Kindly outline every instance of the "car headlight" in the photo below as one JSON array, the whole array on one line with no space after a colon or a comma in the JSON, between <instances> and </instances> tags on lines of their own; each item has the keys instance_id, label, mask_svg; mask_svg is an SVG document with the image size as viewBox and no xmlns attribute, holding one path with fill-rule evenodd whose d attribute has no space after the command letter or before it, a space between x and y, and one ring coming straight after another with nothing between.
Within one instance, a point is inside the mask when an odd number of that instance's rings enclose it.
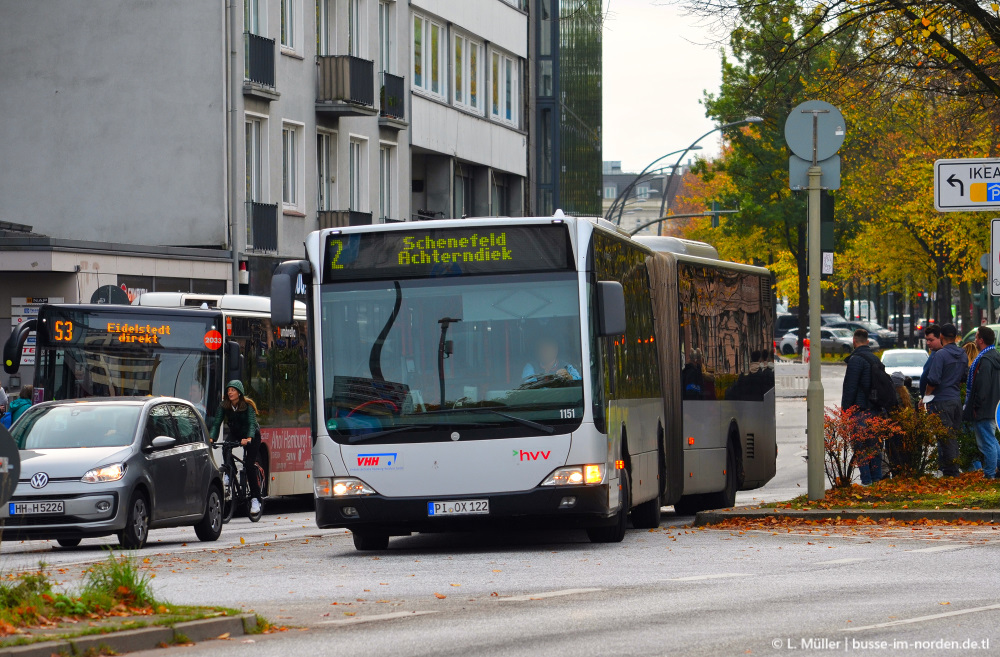
<instances>
[{"instance_id":1,"label":"car headlight","mask_svg":"<svg viewBox=\"0 0 1000 657\"><path fill-rule=\"evenodd\" d=\"M82 482L87 483L100 483L116 481L120 480L124 475L126 471L126 467L124 463L116 464L104 466L90 470L82 477Z\"/></svg>"},{"instance_id":2,"label":"car headlight","mask_svg":"<svg viewBox=\"0 0 1000 657\"><path fill-rule=\"evenodd\" d=\"M376 494L376 491L360 479L352 477L332 478L326 477L316 478L314 483L315 495L318 497L339 497L358 496Z\"/></svg>"},{"instance_id":3,"label":"car headlight","mask_svg":"<svg viewBox=\"0 0 1000 657\"><path fill-rule=\"evenodd\" d=\"M544 486L577 485L588 485L599 484L604 481L605 469L605 464L588 464L576 466L563 467L555 470L544 479L540 485Z\"/></svg>"}]
</instances>

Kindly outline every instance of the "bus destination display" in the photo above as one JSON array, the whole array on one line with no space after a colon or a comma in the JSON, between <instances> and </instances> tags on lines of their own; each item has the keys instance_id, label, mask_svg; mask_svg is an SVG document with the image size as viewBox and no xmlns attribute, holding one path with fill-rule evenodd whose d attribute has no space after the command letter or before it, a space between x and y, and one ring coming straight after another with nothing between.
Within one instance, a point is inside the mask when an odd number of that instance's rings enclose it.
<instances>
[{"instance_id":1,"label":"bus destination display","mask_svg":"<svg viewBox=\"0 0 1000 657\"><path fill-rule=\"evenodd\" d=\"M562 224L387 231L352 234L330 234L327 239L323 283L345 280L403 278L565 270L572 268L572 254L567 227Z\"/></svg>"},{"instance_id":2,"label":"bus destination display","mask_svg":"<svg viewBox=\"0 0 1000 657\"><path fill-rule=\"evenodd\" d=\"M40 315L42 326L48 329L42 332L53 346L98 342L108 345L160 348L202 348L214 351L221 348L223 341L218 322L199 318L151 316L146 315L126 317L117 314L98 312L84 312L68 309L48 309Z\"/></svg>"}]
</instances>

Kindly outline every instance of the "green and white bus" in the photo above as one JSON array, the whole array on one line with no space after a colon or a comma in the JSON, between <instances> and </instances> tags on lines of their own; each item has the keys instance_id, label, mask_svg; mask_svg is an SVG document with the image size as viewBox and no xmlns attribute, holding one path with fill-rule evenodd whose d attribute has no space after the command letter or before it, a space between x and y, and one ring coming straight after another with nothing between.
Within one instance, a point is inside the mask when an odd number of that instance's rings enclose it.
<instances>
[{"instance_id":1,"label":"green and white bus","mask_svg":"<svg viewBox=\"0 0 1000 657\"><path fill-rule=\"evenodd\" d=\"M548 218L447 220L324 229L306 237L306 259L280 264L272 280L272 322L279 327L292 320L292 292L300 275L308 288L314 481L318 526L351 529L357 549L385 549L391 536L501 524L581 527L595 543L621 541L629 519L634 527L657 527L662 506L674 504L682 512L734 505L736 490L763 486L775 473L772 275L765 269L709 259L710 247L676 249L701 254L662 252L632 239L607 221L557 216Z\"/></svg>"}]
</instances>

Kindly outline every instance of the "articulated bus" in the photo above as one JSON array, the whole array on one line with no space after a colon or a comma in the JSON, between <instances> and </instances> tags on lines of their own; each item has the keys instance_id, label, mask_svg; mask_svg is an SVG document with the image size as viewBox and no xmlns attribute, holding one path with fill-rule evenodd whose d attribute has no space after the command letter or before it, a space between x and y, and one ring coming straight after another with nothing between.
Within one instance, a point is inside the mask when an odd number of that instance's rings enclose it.
<instances>
[{"instance_id":1,"label":"articulated bus","mask_svg":"<svg viewBox=\"0 0 1000 657\"><path fill-rule=\"evenodd\" d=\"M241 378L258 407L263 445L259 459L267 474L264 493L270 495L312 494L312 441L310 437L307 371L308 347L304 304L297 302L292 323L280 328L271 326L268 298L231 295L204 295L154 292L141 295L130 305L92 304L65 304L41 306L37 317L16 327L4 348L4 368L9 374L18 371L22 346L31 330L37 332L34 399L41 401L123 395L163 395L181 397L194 403L210 423L229 380Z\"/></svg>"},{"instance_id":2,"label":"articulated bus","mask_svg":"<svg viewBox=\"0 0 1000 657\"><path fill-rule=\"evenodd\" d=\"M583 527L593 542L621 542L629 519L635 528L658 527L662 505L672 505L681 512L734 505L737 490L762 486L774 476L776 458L773 361L770 346L774 316L771 273L766 269L719 261L709 246L668 249L640 243L603 220L557 216L548 218L443 220L318 230L307 237L306 260L282 262L272 278L272 320L278 327L292 320L291 294L299 274L308 285L314 482L318 527L351 529L358 550L386 549L390 535L474 528L485 523Z\"/></svg>"}]
</instances>

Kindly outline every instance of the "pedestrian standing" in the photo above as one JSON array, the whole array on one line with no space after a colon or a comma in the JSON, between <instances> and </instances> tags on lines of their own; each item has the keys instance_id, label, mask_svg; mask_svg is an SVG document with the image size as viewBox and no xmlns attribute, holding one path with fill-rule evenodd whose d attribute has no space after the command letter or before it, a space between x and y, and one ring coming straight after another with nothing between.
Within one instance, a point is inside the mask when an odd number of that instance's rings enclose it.
<instances>
[{"instance_id":1,"label":"pedestrian standing","mask_svg":"<svg viewBox=\"0 0 1000 657\"><path fill-rule=\"evenodd\" d=\"M1 383L0 386L0 416L7 412L8 401L8 396Z\"/></svg>"},{"instance_id":2,"label":"pedestrian standing","mask_svg":"<svg viewBox=\"0 0 1000 657\"><path fill-rule=\"evenodd\" d=\"M877 439L867 436L867 421L875 414L871 402L872 376L873 360L877 360L868 343L868 331L860 328L854 332L853 343L854 349L845 361L847 365L842 392L841 409L853 409L861 433L866 435L855 448L863 455L857 464L862 485L868 485L881 479L881 449Z\"/></svg>"},{"instance_id":3,"label":"pedestrian standing","mask_svg":"<svg viewBox=\"0 0 1000 657\"><path fill-rule=\"evenodd\" d=\"M942 345L940 340L941 330L939 326L931 325L926 328L925 333L925 341L931 357L938 351L941 349ZM931 358L929 358L925 361L919 381L918 387L919 397L922 398L925 393L927 373L931 363Z\"/></svg>"},{"instance_id":4,"label":"pedestrian standing","mask_svg":"<svg viewBox=\"0 0 1000 657\"><path fill-rule=\"evenodd\" d=\"M968 360L968 364L970 368L977 357L980 351L977 347L975 341L964 344L962 347L966 353Z\"/></svg>"},{"instance_id":5,"label":"pedestrian standing","mask_svg":"<svg viewBox=\"0 0 1000 657\"><path fill-rule=\"evenodd\" d=\"M955 344L957 336L957 329L952 323L946 323L940 327L940 339L942 347L932 355L926 373L926 383L922 402L928 411L938 416L947 429L946 434L938 437L938 456L939 468L944 476L955 476L959 475L957 432L961 428L962 412L960 389L961 382L965 382L968 369L968 360L965 351Z\"/></svg>"},{"instance_id":6,"label":"pedestrian standing","mask_svg":"<svg viewBox=\"0 0 1000 657\"><path fill-rule=\"evenodd\" d=\"M16 399L10 403L11 423L13 424L32 404L33 386L29 385L25 385L20 390Z\"/></svg>"},{"instance_id":7,"label":"pedestrian standing","mask_svg":"<svg viewBox=\"0 0 1000 657\"><path fill-rule=\"evenodd\" d=\"M973 424L977 445L981 453L984 475L989 479L997 476L997 467L1000 448L996 435L996 422L995 413L1000 400L1000 352L995 349L996 333L987 326L982 326L977 329L975 341L980 352L968 371L967 380L967 392L963 418Z\"/></svg>"}]
</instances>

